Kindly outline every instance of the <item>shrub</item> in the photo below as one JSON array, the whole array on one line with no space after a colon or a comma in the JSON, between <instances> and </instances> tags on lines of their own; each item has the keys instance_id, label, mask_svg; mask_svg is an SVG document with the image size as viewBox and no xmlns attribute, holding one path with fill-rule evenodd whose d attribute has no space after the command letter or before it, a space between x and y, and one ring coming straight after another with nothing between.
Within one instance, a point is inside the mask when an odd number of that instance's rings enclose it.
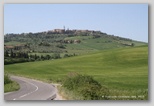
<instances>
[{"instance_id":1,"label":"shrub","mask_svg":"<svg viewBox=\"0 0 154 106\"><path fill-rule=\"evenodd\" d=\"M12 83L12 82L7 74L4 74L4 84L7 84Z\"/></svg>"},{"instance_id":2,"label":"shrub","mask_svg":"<svg viewBox=\"0 0 154 106\"><path fill-rule=\"evenodd\" d=\"M76 73L70 73L64 81L63 83L63 87L69 90L74 92L74 94L77 94L83 96L80 98L83 98L83 100L97 100L106 99L108 98L104 98L108 95L108 89L102 86L97 81L93 79L93 77L85 75L81 75Z\"/></svg>"},{"instance_id":3,"label":"shrub","mask_svg":"<svg viewBox=\"0 0 154 106\"><path fill-rule=\"evenodd\" d=\"M64 49L66 49L64 45L57 45L56 47Z\"/></svg>"}]
</instances>

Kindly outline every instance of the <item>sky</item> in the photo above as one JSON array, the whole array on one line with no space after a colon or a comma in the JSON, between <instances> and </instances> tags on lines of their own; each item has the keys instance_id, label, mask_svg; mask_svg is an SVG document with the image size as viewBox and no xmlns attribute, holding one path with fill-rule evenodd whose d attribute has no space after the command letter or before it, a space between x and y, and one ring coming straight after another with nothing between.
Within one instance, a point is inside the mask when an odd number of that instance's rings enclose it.
<instances>
[{"instance_id":1,"label":"sky","mask_svg":"<svg viewBox=\"0 0 154 106\"><path fill-rule=\"evenodd\" d=\"M56 29L63 29L63 27L71 29L84 29L95 30L107 33L113 35L128 38L135 40L141 41L148 42L148 4L5 4L4 7L4 34L11 33L25 33L34 32L32 33L46 31Z\"/></svg>"}]
</instances>

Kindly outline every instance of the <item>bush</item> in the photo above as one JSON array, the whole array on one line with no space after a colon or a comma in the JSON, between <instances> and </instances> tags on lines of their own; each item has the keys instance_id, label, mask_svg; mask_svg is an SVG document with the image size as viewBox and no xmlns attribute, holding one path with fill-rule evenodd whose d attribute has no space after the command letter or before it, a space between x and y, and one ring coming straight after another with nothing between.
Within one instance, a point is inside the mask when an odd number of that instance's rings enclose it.
<instances>
[{"instance_id":1,"label":"bush","mask_svg":"<svg viewBox=\"0 0 154 106\"><path fill-rule=\"evenodd\" d=\"M7 74L4 74L4 85L7 84L12 83L12 82Z\"/></svg>"},{"instance_id":2,"label":"bush","mask_svg":"<svg viewBox=\"0 0 154 106\"><path fill-rule=\"evenodd\" d=\"M66 49L64 45L57 45L56 47L64 49Z\"/></svg>"},{"instance_id":3,"label":"bush","mask_svg":"<svg viewBox=\"0 0 154 106\"><path fill-rule=\"evenodd\" d=\"M29 59L23 58L6 58L8 59L4 59L4 65L17 63L29 62Z\"/></svg>"},{"instance_id":4,"label":"bush","mask_svg":"<svg viewBox=\"0 0 154 106\"><path fill-rule=\"evenodd\" d=\"M108 99L104 97L108 95L108 89L102 86L100 85L102 84L100 84L90 76L77 74L78 73L70 73L66 79L65 79L63 83L63 87L69 90L74 92L74 94L77 94L83 96L80 98L83 98L83 100L95 100Z\"/></svg>"},{"instance_id":5,"label":"bush","mask_svg":"<svg viewBox=\"0 0 154 106\"><path fill-rule=\"evenodd\" d=\"M63 58L75 56L75 54L71 55L73 54L64 54Z\"/></svg>"}]
</instances>

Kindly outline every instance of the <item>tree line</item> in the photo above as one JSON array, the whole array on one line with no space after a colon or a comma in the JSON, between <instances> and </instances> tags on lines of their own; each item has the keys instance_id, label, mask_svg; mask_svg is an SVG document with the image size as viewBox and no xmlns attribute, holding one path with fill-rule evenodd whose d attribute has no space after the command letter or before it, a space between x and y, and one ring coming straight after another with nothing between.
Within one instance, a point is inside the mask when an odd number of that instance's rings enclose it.
<instances>
[{"instance_id":1,"label":"tree line","mask_svg":"<svg viewBox=\"0 0 154 106\"><path fill-rule=\"evenodd\" d=\"M8 64L20 63L25 62L39 61L46 60L57 59L61 58L59 53L55 53L51 55L48 54L44 56L45 55L30 54L27 53L29 52L14 52L12 49L10 52L7 50L5 50L4 53L4 63L5 65Z\"/></svg>"}]
</instances>

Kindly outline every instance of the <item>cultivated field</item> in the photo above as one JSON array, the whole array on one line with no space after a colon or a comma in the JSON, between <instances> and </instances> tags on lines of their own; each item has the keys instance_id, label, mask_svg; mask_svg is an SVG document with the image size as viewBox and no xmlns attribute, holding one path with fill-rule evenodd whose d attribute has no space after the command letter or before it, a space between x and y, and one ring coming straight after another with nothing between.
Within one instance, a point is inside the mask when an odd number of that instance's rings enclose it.
<instances>
[{"instance_id":1,"label":"cultivated field","mask_svg":"<svg viewBox=\"0 0 154 106\"><path fill-rule=\"evenodd\" d=\"M138 47L124 48L107 50L91 54L79 56L72 57L61 59L45 61L34 62L22 63L18 64L6 65L4 66L5 70L5 72L16 75L28 77L37 79L49 82L61 82L66 76L69 72L76 72L82 74L93 76L95 80L96 80L108 88L109 88L113 95L118 95L122 94L127 95L142 95L147 96L148 91L148 47L146 46L140 46L142 47Z\"/></svg>"}]
</instances>

